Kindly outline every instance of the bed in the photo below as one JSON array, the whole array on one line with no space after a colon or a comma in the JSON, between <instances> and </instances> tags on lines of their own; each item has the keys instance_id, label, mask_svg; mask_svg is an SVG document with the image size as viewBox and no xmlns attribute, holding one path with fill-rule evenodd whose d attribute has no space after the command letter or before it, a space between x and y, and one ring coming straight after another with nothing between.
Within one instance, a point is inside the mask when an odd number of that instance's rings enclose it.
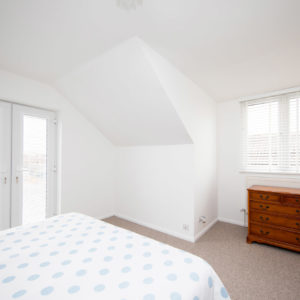
<instances>
[{"instance_id":1,"label":"bed","mask_svg":"<svg viewBox=\"0 0 300 300\"><path fill-rule=\"evenodd\" d=\"M96 299L111 300L156 300L160 299L183 300L187 299L191 300L230 299L228 294L221 281L211 266L202 259L189 253L126 230L81 214L71 213L53 217L45 221L0 232L0 300L17 299L27 300L44 299L54 299L58 300L79 299L92 300Z\"/></svg>"}]
</instances>

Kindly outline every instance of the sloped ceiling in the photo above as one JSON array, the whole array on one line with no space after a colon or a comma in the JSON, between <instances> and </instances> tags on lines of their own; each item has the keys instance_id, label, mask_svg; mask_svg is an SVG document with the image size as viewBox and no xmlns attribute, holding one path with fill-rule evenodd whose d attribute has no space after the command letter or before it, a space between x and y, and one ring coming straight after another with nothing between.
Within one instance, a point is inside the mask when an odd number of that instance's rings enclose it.
<instances>
[{"instance_id":1,"label":"sloped ceiling","mask_svg":"<svg viewBox=\"0 0 300 300\"><path fill-rule=\"evenodd\" d=\"M137 145L161 145L190 144L192 141L164 90L144 52L139 39L133 38L116 47L98 58L93 60L60 79L55 84L58 90L64 95L105 135L116 145L124 146Z\"/></svg>"},{"instance_id":2,"label":"sloped ceiling","mask_svg":"<svg viewBox=\"0 0 300 300\"><path fill-rule=\"evenodd\" d=\"M104 53L133 36L138 36L195 82L216 100L228 100L242 96L247 96L300 85L300 20L299 16L300 0L250 0L246 1L236 0L163 0L138 0L141 4L135 9L124 9L117 4L125 0L110 0L106 1L92 0L0 0L0 68L41 81L52 83L80 65Z\"/></svg>"}]
</instances>

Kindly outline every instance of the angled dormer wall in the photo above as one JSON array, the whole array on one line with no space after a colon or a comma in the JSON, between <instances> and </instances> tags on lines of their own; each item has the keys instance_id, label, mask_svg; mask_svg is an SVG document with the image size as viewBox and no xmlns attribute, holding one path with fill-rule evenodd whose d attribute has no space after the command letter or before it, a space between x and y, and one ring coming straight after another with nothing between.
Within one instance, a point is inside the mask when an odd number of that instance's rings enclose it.
<instances>
[{"instance_id":1,"label":"angled dormer wall","mask_svg":"<svg viewBox=\"0 0 300 300\"><path fill-rule=\"evenodd\" d=\"M215 175L215 102L205 95L195 84L137 38L132 38L103 55L80 67L56 82L56 87L116 146L115 171L115 214L141 224L193 241L196 235L205 229L204 225L200 226L198 222L199 216L205 215L209 224L216 218Z\"/></svg>"},{"instance_id":2,"label":"angled dormer wall","mask_svg":"<svg viewBox=\"0 0 300 300\"><path fill-rule=\"evenodd\" d=\"M180 117L193 141L194 147L194 164L195 168L194 181L194 191L195 195L194 204L194 211L195 237L199 236L216 221L218 216L217 205L217 191L216 178L217 174L216 157L216 102L206 94L192 81L179 71L165 59L141 41L141 44L145 51L165 91ZM199 223L199 217L206 216L206 223Z\"/></svg>"}]
</instances>

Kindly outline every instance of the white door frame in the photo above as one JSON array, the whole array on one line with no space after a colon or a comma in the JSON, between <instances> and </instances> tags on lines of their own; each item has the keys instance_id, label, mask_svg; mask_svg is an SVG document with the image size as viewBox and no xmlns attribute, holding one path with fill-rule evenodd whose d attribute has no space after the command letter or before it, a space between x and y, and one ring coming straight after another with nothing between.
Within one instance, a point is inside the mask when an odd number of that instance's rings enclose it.
<instances>
[{"instance_id":1,"label":"white door frame","mask_svg":"<svg viewBox=\"0 0 300 300\"><path fill-rule=\"evenodd\" d=\"M23 119L24 115L43 118L47 120L47 189L46 193L47 199L46 217L50 217L57 213L57 204L56 159L57 161L56 152L57 137L56 128L56 113L51 111L16 104L12 104L12 162L11 199L11 226L17 226L22 224L22 201L23 193L22 189L23 183Z\"/></svg>"},{"instance_id":2,"label":"white door frame","mask_svg":"<svg viewBox=\"0 0 300 300\"><path fill-rule=\"evenodd\" d=\"M11 104L0 100L0 230L6 229L10 227L11 203L11 128L12 108Z\"/></svg>"}]
</instances>

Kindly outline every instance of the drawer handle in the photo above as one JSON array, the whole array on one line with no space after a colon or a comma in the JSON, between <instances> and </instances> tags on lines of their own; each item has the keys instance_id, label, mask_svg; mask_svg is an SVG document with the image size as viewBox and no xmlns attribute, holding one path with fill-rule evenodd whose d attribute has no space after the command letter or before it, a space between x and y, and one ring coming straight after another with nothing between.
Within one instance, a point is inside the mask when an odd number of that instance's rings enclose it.
<instances>
[{"instance_id":1,"label":"drawer handle","mask_svg":"<svg viewBox=\"0 0 300 300\"><path fill-rule=\"evenodd\" d=\"M261 205L260 205L260 208L264 208L264 209L268 209L270 207L268 205L264 207L266 208L263 207L265 206Z\"/></svg>"},{"instance_id":2,"label":"drawer handle","mask_svg":"<svg viewBox=\"0 0 300 300\"><path fill-rule=\"evenodd\" d=\"M264 219L263 216L260 216L260 218L263 222L265 220L266 221L270 220L269 219L269 217L267 217Z\"/></svg>"},{"instance_id":3,"label":"drawer handle","mask_svg":"<svg viewBox=\"0 0 300 300\"><path fill-rule=\"evenodd\" d=\"M299 242L300 242L300 238L298 237L295 239Z\"/></svg>"},{"instance_id":4,"label":"drawer handle","mask_svg":"<svg viewBox=\"0 0 300 300\"><path fill-rule=\"evenodd\" d=\"M295 225L300 226L300 223L298 222L295 223L297 224Z\"/></svg>"},{"instance_id":5,"label":"drawer handle","mask_svg":"<svg viewBox=\"0 0 300 300\"><path fill-rule=\"evenodd\" d=\"M269 233L268 231L266 232L264 232L262 229L260 230L261 234L266 235L270 234Z\"/></svg>"},{"instance_id":6,"label":"drawer handle","mask_svg":"<svg viewBox=\"0 0 300 300\"><path fill-rule=\"evenodd\" d=\"M296 202L299 202L299 199L296 199Z\"/></svg>"},{"instance_id":7,"label":"drawer handle","mask_svg":"<svg viewBox=\"0 0 300 300\"><path fill-rule=\"evenodd\" d=\"M300 213L300 210L297 209L296 212L299 213Z\"/></svg>"},{"instance_id":8,"label":"drawer handle","mask_svg":"<svg viewBox=\"0 0 300 300\"><path fill-rule=\"evenodd\" d=\"M269 195L266 195L266 196L264 200L268 200L269 199ZM260 194L260 197L263 201L263 194Z\"/></svg>"}]
</instances>

